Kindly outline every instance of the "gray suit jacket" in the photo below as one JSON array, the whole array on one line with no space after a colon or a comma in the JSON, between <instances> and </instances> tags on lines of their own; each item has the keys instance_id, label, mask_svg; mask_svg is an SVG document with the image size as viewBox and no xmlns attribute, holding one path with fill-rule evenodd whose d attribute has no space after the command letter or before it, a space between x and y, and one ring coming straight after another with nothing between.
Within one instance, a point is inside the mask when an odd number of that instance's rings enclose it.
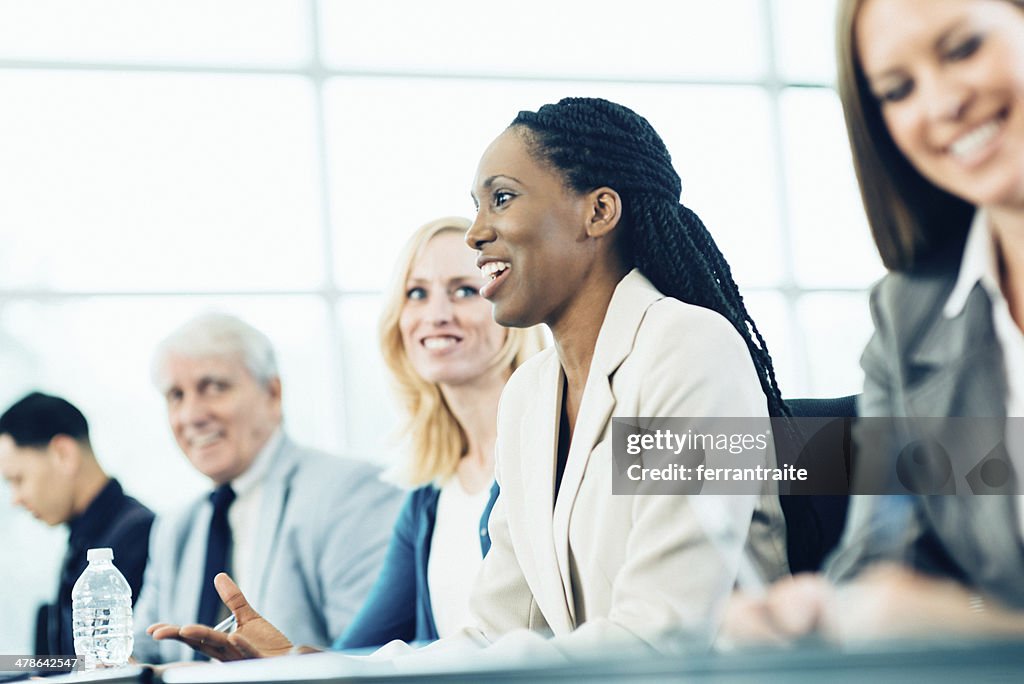
<instances>
[{"instance_id":1,"label":"gray suit jacket","mask_svg":"<svg viewBox=\"0 0 1024 684\"><path fill-rule=\"evenodd\" d=\"M358 610L378 574L402 496L400 491L378 479L379 471L368 464L330 456L299 446L284 437L266 476L259 525L256 567L262 572L257 586L245 589L251 605L296 643L327 647ZM174 515L158 516L151 536L150 557L134 617L135 638L134 657L143 662L165 662L192 659L192 649L176 641L155 642L144 630L155 621L185 624L196 622L212 505L205 494Z\"/></svg>"},{"instance_id":2,"label":"gray suit jacket","mask_svg":"<svg viewBox=\"0 0 1024 684\"><path fill-rule=\"evenodd\" d=\"M981 285L975 287L960 315L948 320L942 310L955 284L958 265L952 258L929 271L915 274L890 274L872 291L872 311L876 330L861 359L866 381L859 409L860 416L925 417L964 416L996 418L980 422L982 430L994 432L997 442L1005 430L1007 386L1001 349L993 325L990 300ZM1018 528L1015 497L1007 495L868 497L854 497L842 545L830 563L828 573L837 579L847 578L874 561L885 559L906 561L921 570L948 575L1013 605L1024 606L1024 550Z\"/></svg>"}]
</instances>

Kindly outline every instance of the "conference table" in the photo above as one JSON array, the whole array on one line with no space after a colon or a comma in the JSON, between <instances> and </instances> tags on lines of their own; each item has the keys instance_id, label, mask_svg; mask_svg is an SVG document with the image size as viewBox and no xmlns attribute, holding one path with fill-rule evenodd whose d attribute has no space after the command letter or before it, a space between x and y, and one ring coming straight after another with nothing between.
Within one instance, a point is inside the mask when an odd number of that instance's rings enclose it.
<instances>
[{"instance_id":1,"label":"conference table","mask_svg":"<svg viewBox=\"0 0 1024 684\"><path fill-rule=\"evenodd\" d=\"M781 682L796 684L807 682L925 682L935 684L946 682L1024 682L1024 641L935 641L886 645L875 644L844 648L818 643L807 643L785 649L747 650L728 653L686 653L670 656L617 657L611 654L580 661L551 663L542 660L510 665L507 660L489 666L486 659L476 659L466 666L433 666L424 671L396 671L379 663L352 667L336 654L322 654L233 663L175 667L162 671L139 667L93 673L76 673L50 678L55 684L98 682L111 684L221 684L228 682L323 684L346 682L393 684L405 682L484 682L536 684L578 682L714 682L718 683Z\"/></svg>"}]
</instances>

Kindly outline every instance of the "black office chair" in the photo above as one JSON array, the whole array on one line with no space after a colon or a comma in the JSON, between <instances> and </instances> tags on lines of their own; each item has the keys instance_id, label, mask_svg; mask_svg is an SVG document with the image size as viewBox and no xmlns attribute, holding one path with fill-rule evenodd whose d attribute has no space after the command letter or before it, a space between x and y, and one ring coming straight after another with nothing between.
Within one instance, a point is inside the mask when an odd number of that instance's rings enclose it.
<instances>
[{"instance_id":1,"label":"black office chair","mask_svg":"<svg viewBox=\"0 0 1024 684\"><path fill-rule=\"evenodd\" d=\"M790 494L779 496L787 527L787 551L791 573L820 571L824 560L838 544L846 522L848 494ZM845 457L845 462L832 465L840 489L848 480L852 440L851 435L853 420L856 416L856 395L835 398L817 399L793 399L786 402L795 418L833 418L846 419L828 424L828 428L808 441L804 452L812 456L816 448L829 452L829 458L834 458L838 448Z\"/></svg>"}]
</instances>

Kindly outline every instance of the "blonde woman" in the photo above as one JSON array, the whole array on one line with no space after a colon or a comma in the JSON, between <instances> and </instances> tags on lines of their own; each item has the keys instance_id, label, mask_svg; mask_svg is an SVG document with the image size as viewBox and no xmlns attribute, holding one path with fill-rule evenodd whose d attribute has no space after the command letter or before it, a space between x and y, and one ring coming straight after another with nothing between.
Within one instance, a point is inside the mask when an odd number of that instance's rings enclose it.
<instances>
[{"instance_id":1,"label":"blonde woman","mask_svg":"<svg viewBox=\"0 0 1024 684\"><path fill-rule=\"evenodd\" d=\"M412 455L402 474L407 483L418 488L410 493L397 521L383 570L362 609L334 645L337 649L369 648L393 640L430 641L457 631L469 622L468 598L475 574L490 545L486 522L497 495L493 459L498 401L507 378L522 361L544 345L539 329L505 329L493 321L490 304L478 294L484 282L473 253L462 241L471 221L453 216L433 221L416 230L399 258L380 323L381 349L407 417L405 429Z\"/></svg>"}]
</instances>

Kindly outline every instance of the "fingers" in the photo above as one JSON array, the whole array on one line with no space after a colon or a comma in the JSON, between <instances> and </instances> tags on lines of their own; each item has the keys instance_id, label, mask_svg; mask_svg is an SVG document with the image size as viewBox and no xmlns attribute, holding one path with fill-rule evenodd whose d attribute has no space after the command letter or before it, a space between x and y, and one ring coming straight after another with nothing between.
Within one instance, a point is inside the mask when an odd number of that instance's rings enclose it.
<instances>
[{"instance_id":1,"label":"fingers","mask_svg":"<svg viewBox=\"0 0 1024 684\"><path fill-rule=\"evenodd\" d=\"M246 622L258 618L259 614L251 607L237 585L226 573L218 573L214 579L215 587L222 601L231 611L236 619L239 628Z\"/></svg>"},{"instance_id":2,"label":"fingers","mask_svg":"<svg viewBox=\"0 0 1024 684\"><path fill-rule=\"evenodd\" d=\"M767 604L763 599L751 597L741 592L734 592L727 605L722 627L717 642L718 649L731 650L738 647L757 645L761 646L774 645L782 645L787 642L768 613Z\"/></svg>"},{"instance_id":3,"label":"fingers","mask_svg":"<svg viewBox=\"0 0 1024 684\"><path fill-rule=\"evenodd\" d=\"M234 659L230 657L234 652L223 633L216 632L206 626L198 625L189 625L181 627L172 624L158 623L151 626L146 630L154 640L175 640L184 643L191 648L219 660Z\"/></svg>"},{"instance_id":4,"label":"fingers","mask_svg":"<svg viewBox=\"0 0 1024 684\"><path fill-rule=\"evenodd\" d=\"M208 626L196 624L182 626L179 629L179 633L182 637L197 640L205 640L211 642L216 642L219 640L226 642L226 634L222 632L217 632Z\"/></svg>"},{"instance_id":5,"label":"fingers","mask_svg":"<svg viewBox=\"0 0 1024 684\"><path fill-rule=\"evenodd\" d=\"M752 597L742 592L735 592L727 605L719 642L727 648L743 645L784 645L819 630L825 622L828 608L834 601L834 591L830 583L820 575L805 574L782 580L773 585L764 597Z\"/></svg>"},{"instance_id":6,"label":"fingers","mask_svg":"<svg viewBox=\"0 0 1024 684\"><path fill-rule=\"evenodd\" d=\"M231 643L226 633L216 631L209 627L202 625L189 625L179 628L178 639L187 644L195 650L199 651L214 659L224 661L240 659L240 655Z\"/></svg>"},{"instance_id":7,"label":"fingers","mask_svg":"<svg viewBox=\"0 0 1024 684\"><path fill-rule=\"evenodd\" d=\"M778 583L771 590L766 599L767 614L783 635L789 638L801 637L811 633L820 627L826 607L832 598L832 588L829 582L820 575L802 574Z\"/></svg>"},{"instance_id":8,"label":"fingers","mask_svg":"<svg viewBox=\"0 0 1024 684\"><path fill-rule=\"evenodd\" d=\"M147 628L147 632L154 640L177 639L179 635L180 626L166 623L157 623Z\"/></svg>"}]
</instances>

